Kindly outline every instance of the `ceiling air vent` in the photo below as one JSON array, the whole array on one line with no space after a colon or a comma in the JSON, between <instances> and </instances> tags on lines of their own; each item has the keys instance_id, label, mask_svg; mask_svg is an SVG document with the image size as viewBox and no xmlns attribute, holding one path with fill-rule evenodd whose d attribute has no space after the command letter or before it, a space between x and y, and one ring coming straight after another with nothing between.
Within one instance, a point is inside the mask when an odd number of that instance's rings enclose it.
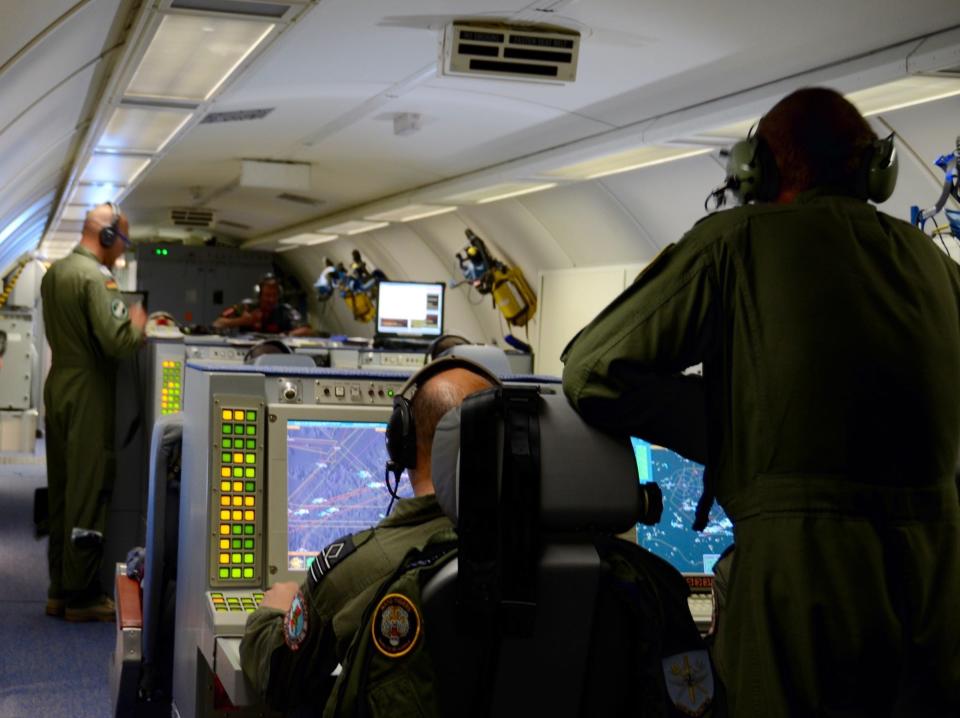
<instances>
[{"instance_id":1,"label":"ceiling air vent","mask_svg":"<svg viewBox=\"0 0 960 718\"><path fill-rule=\"evenodd\" d=\"M517 25L463 22L454 22L445 29L441 61L442 75L476 76L546 82L571 82L575 80L580 38L580 32L550 25Z\"/></svg>"},{"instance_id":2,"label":"ceiling air vent","mask_svg":"<svg viewBox=\"0 0 960 718\"><path fill-rule=\"evenodd\" d=\"M199 227L206 228L211 226L214 221L214 213L211 209L195 208L176 208L171 210L170 215L172 223L176 226L189 227Z\"/></svg>"},{"instance_id":3,"label":"ceiling air vent","mask_svg":"<svg viewBox=\"0 0 960 718\"><path fill-rule=\"evenodd\" d=\"M241 110L233 111L215 112L207 114L203 119L200 124L208 124L230 122L246 121L262 119L271 113L276 108L263 108L265 109Z\"/></svg>"},{"instance_id":4,"label":"ceiling air vent","mask_svg":"<svg viewBox=\"0 0 960 718\"><path fill-rule=\"evenodd\" d=\"M196 10L204 12L247 15L257 17L281 19L291 7L290 3L265 0L172 0L171 7L175 9Z\"/></svg>"}]
</instances>

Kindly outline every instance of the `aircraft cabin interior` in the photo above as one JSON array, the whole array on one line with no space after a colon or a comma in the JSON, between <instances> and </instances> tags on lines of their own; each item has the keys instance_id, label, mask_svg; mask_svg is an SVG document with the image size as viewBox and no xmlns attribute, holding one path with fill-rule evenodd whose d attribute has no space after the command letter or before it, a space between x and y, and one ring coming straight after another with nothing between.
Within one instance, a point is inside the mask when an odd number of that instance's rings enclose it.
<instances>
[{"instance_id":1,"label":"aircraft cabin interior","mask_svg":"<svg viewBox=\"0 0 960 718\"><path fill-rule=\"evenodd\" d=\"M306 581L331 544L382 521L392 504L385 437L406 381L455 336L445 354L476 361L499 378L505 396L539 397L540 521L549 557L580 557L572 526L600 527L657 555L687 580L689 614L701 635L711 633L714 564L733 542L733 523L716 503L703 532L692 530L703 485L704 466L639 435L619 442L583 424L563 397L563 349L661 253L706 215L737 205L725 186L729 152L779 99L800 87L832 87L854 104L880 139L893 135L900 176L880 210L919 227L939 252L960 263L960 5L954 0L803 2L744 0L669 3L650 0L407 0L3 0L0 5L0 326L3 342L0 384L0 716L273 716L243 673L240 646L247 620L274 584ZM41 293L44 277L75 250L92 216L108 202L112 215L98 230L102 247L124 242L111 271L102 266L116 321L146 310L145 339L127 358L102 360L115 376L115 397L104 395L104 416L113 416L115 468L104 530L91 536L102 555L98 578L116 605L116 620L69 622L50 616L47 569L49 373L54 363ZM493 694L491 715L577 715L590 639L572 625L564 642L538 628L539 651L520 640L503 643L504 667L541 663L554 673L552 696L525 704L511 693ZM465 404L447 449L459 519L471 517L461 480L473 460ZM540 593L593 603L577 558L569 573L538 573ZM436 585L423 600L452 606L455 584ZM447 694L467 669L458 659L446 666ZM424 626L457 619L428 604ZM408 473L396 471L400 498L413 496ZM508 466L508 441L489 449ZM568 603L545 614L564 622ZM636 508L661 500L663 513Z\"/></svg>"}]
</instances>

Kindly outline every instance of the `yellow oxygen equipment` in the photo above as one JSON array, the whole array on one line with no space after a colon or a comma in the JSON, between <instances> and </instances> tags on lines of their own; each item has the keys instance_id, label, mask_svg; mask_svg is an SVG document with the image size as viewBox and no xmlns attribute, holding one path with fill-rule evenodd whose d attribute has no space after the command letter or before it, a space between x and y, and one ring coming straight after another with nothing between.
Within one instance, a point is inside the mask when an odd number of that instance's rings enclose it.
<instances>
[{"instance_id":1,"label":"yellow oxygen equipment","mask_svg":"<svg viewBox=\"0 0 960 718\"><path fill-rule=\"evenodd\" d=\"M465 233L470 243L461 254L456 255L466 280L482 294L490 294L493 304L502 314L509 325L521 327L526 325L536 312L537 298L520 269L508 266L495 258L490 254L481 238L468 228Z\"/></svg>"}]
</instances>

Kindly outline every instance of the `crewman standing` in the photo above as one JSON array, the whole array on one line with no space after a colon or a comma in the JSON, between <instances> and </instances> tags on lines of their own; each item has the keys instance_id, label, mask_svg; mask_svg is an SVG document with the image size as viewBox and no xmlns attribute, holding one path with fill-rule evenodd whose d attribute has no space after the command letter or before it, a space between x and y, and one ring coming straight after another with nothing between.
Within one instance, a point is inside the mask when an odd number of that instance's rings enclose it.
<instances>
[{"instance_id":1,"label":"crewman standing","mask_svg":"<svg viewBox=\"0 0 960 718\"><path fill-rule=\"evenodd\" d=\"M135 354L142 341L146 315L140 303L128 309L110 268L130 245L128 220L116 205L109 203L94 207L85 218L80 242L70 255L54 263L42 281L43 318L52 354L52 365L44 390L50 533L48 554L50 577L46 614L64 617L71 621L114 620L114 602L104 594L98 578L103 548L103 536L115 472L114 461L115 387L117 361Z\"/></svg>"}]
</instances>

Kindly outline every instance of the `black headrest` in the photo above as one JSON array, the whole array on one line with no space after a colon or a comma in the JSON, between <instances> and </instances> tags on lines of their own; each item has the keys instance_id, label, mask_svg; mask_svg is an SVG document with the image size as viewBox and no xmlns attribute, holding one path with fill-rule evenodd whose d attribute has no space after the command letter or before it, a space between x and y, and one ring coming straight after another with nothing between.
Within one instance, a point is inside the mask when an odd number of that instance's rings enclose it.
<instances>
[{"instance_id":1,"label":"black headrest","mask_svg":"<svg viewBox=\"0 0 960 718\"><path fill-rule=\"evenodd\" d=\"M622 532L634 526L640 513L642 499L636 462L629 438L617 439L586 425L556 388L541 386L539 400L540 512L540 530L551 532L597 531ZM439 503L454 523L458 523L461 467L477 463L478 458L461 451L461 418L464 413L477 410L488 391L467 398L462 406L447 413L437 427L432 450L432 477ZM496 452L495 467L503 467L505 441L501 430L495 445L479 447L475 451ZM491 476L490 481L499 481L499 476Z\"/></svg>"}]
</instances>

